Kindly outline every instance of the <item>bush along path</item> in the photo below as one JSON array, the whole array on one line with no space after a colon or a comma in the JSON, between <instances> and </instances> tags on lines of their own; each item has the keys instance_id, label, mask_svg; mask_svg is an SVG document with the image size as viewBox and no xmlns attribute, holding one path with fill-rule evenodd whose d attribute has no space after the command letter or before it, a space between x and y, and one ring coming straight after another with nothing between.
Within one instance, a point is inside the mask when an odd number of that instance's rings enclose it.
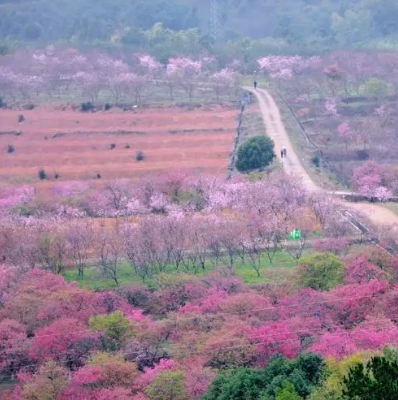
<instances>
[{"instance_id":1,"label":"bush along path","mask_svg":"<svg viewBox=\"0 0 398 400\"><path fill-rule=\"evenodd\" d=\"M339 203L343 205L348 210L358 212L364 215L373 223L377 225L394 225L398 229L398 217L392 211L374 204L366 203L353 203L342 200L341 197L350 193L342 192L328 192L316 185L311 178L303 166L296 153L284 126L279 109L273 98L267 90L258 88L255 90L249 87L244 88L251 92L257 97L268 136L274 141L276 154L281 160L284 169L287 174L301 178L303 186L310 192L323 192L334 195L339 197ZM287 152L286 157L281 158L280 150L285 148Z\"/></svg>"}]
</instances>

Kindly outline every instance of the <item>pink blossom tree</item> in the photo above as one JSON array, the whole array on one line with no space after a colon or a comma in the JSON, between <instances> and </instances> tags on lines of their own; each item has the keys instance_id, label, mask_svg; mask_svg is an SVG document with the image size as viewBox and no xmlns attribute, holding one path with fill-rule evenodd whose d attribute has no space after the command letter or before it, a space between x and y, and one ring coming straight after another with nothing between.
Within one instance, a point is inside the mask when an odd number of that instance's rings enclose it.
<instances>
[{"instance_id":1,"label":"pink blossom tree","mask_svg":"<svg viewBox=\"0 0 398 400\"><path fill-rule=\"evenodd\" d=\"M90 333L87 326L75 319L62 318L45 327L38 330L33 340L33 345L29 352L30 357L37 362L43 362L52 360L63 363L67 367L72 368L81 367L92 350L96 348L96 335Z\"/></svg>"},{"instance_id":2,"label":"pink blossom tree","mask_svg":"<svg viewBox=\"0 0 398 400\"><path fill-rule=\"evenodd\" d=\"M259 364L264 366L271 356L279 354L290 359L296 357L300 349L300 342L297 334L290 331L285 323L281 322L276 322L269 325L264 325L258 328L251 330L249 337L251 341L256 347L259 353Z\"/></svg>"},{"instance_id":3,"label":"pink blossom tree","mask_svg":"<svg viewBox=\"0 0 398 400\"><path fill-rule=\"evenodd\" d=\"M186 92L189 97L189 100L192 101L195 93L202 70L202 65L200 61L195 61L189 58L185 57L183 58L179 58L169 59L167 68L167 72L179 78L179 83Z\"/></svg>"},{"instance_id":4,"label":"pink blossom tree","mask_svg":"<svg viewBox=\"0 0 398 400\"><path fill-rule=\"evenodd\" d=\"M85 269L87 265L90 256L92 255L94 242L94 232L92 224L90 221L84 221L82 222L74 221L67 225L66 231L67 253L69 257L71 257L75 265L78 269L79 277L83 278Z\"/></svg>"},{"instance_id":5,"label":"pink blossom tree","mask_svg":"<svg viewBox=\"0 0 398 400\"><path fill-rule=\"evenodd\" d=\"M345 123L340 124L337 129L339 137L343 140L345 144L346 152L348 151L348 145L351 140L352 136L350 132L350 128L349 124L345 122Z\"/></svg>"},{"instance_id":6,"label":"pink blossom tree","mask_svg":"<svg viewBox=\"0 0 398 400\"><path fill-rule=\"evenodd\" d=\"M230 95L234 87L235 80L234 76L234 72L229 68L225 68L219 72L214 73L211 78L211 80L216 97L217 100L219 100L220 96L226 95Z\"/></svg>"}]
</instances>

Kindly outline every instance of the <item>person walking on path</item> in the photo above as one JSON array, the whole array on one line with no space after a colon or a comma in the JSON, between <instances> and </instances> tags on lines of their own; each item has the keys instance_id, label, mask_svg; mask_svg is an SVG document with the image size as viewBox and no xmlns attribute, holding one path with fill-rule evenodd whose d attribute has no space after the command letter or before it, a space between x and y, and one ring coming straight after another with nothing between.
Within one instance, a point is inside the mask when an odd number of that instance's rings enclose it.
<instances>
[{"instance_id":1,"label":"person walking on path","mask_svg":"<svg viewBox=\"0 0 398 400\"><path fill-rule=\"evenodd\" d=\"M281 157L283 160L284 156L284 151L282 147L280 154L281 152Z\"/></svg>"},{"instance_id":2,"label":"person walking on path","mask_svg":"<svg viewBox=\"0 0 398 400\"><path fill-rule=\"evenodd\" d=\"M253 83L254 89L256 90L258 86L258 82L255 80Z\"/></svg>"},{"instance_id":3,"label":"person walking on path","mask_svg":"<svg viewBox=\"0 0 398 400\"><path fill-rule=\"evenodd\" d=\"M283 149L283 152L284 158L287 158L287 150L285 146Z\"/></svg>"}]
</instances>

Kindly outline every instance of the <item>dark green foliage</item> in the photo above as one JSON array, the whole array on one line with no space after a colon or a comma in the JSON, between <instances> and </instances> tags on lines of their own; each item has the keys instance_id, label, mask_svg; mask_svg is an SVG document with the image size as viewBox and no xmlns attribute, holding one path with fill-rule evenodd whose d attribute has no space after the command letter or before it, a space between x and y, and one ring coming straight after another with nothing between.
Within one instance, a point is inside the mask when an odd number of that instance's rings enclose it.
<instances>
[{"instance_id":1,"label":"dark green foliage","mask_svg":"<svg viewBox=\"0 0 398 400\"><path fill-rule=\"evenodd\" d=\"M93 109L94 107L92 103L90 102L84 102L86 103L82 103L80 109L83 112L87 112Z\"/></svg>"},{"instance_id":2,"label":"dark green foliage","mask_svg":"<svg viewBox=\"0 0 398 400\"><path fill-rule=\"evenodd\" d=\"M5 106L5 104L2 97L0 97L0 108L4 108Z\"/></svg>"},{"instance_id":3,"label":"dark green foliage","mask_svg":"<svg viewBox=\"0 0 398 400\"><path fill-rule=\"evenodd\" d=\"M38 24L34 22L30 22L25 26L23 34L24 38L28 41L34 41L39 39L42 33L42 29L41 28Z\"/></svg>"},{"instance_id":4,"label":"dark green foliage","mask_svg":"<svg viewBox=\"0 0 398 400\"><path fill-rule=\"evenodd\" d=\"M317 168L321 167L320 166L320 157L317 155L315 155L312 159L311 161L313 165Z\"/></svg>"},{"instance_id":5,"label":"dark green foliage","mask_svg":"<svg viewBox=\"0 0 398 400\"><path fill-rule=\"evenodd\" d=\"M11 53L11 48L6 44L8 43L2 43L0 40L0 56L3 56L8 54Z\"/></svg>"},{"instance_id":6,"label":"dark green foliage","mask_svg":"<svg viewBox=\"0 0 398 400\"><path fill-rule=\"evenodd\" d=\"M25 107L22 107L26 110L32 110L36 107L35 106L33 103L29 103L23 106Z\"/></svg>"},{"instance_id":7,"label":"dark green foliage","mask_svg":"<svg viewBox=\"0 0 398 400\"><path fill-rule=\"evenodd\" d=\"M18 117L18 123L22 123L25 119L24 115L23 114L19 114Z\"/></svg>"},{"instance_id":8,"label":"dark green foliage","mask_svg":"<svg viewBox=\"0 0 398 400\"><path fill-rule=\"evenodd\" d=\"M345 387L343 391L344 398L348 399L373 400L394 400L398 399L398 361L389 361L383 356L376 356L369 361L366 366L363 364L359 364L351 368L349 374L344 380Z\"/></svg>"},{"instance_id":9,"label":"dark green foliage","mask_svg":"<svg viewBox=\"0 0 398 400\"><path fill-rule=\"evenodd\" d=\"M357 158L358 160L363 161L368 160L370 156L369 151L365 150L357 150L356 152Z\"/></svg>"},{"instance_id":10,"label":"dark green foliage","mask_svg":"<svg viewBox=\"0 0 398 400\"><path fill-rule=\"evenodd\" d=\"M109 149L112 150L116 148L116 144L113 143L109 145Z\"/></svg>"},{"instance_id":11,"label":"dark green foliage","mask_svg":"<svg viewBox=\"0 0 398 400\"><path fill-rule=\"evenodd\" d=\"M219 400L238 399L253 400L260 399L263 391L266 387L266 383L260 371L244 368L232 372L228 375L220 375L215 379L205 395L202 398L202 400Z\"/></svg>"},{"instance_id":12,"label":"dark green foliage","mask_svg":"<svg viewBox=\"0 0 398 400\"><path fill-rule=\"evenodd\" d=\"M324 363L322 357L310 353L301 355L296 359L291 361L279 356L273 357L266 368L261 370L257 370L246 368L242 368L218 375L201 400L227 400L231 399L254 400L266 399L274 400L278 391L278 397L284 395L283 399L297 399L304 398L310 394L315 386L321 383L324 377Z\"/></svg>"},{"instance_id":13,"label":"dark green foliage","mask_svg":"<svg viewBox=\"0 0 398 400\"><path fill-rule=\"evenodd\" d=\"M10 145L7 145L6 152L9 153L13 153L15 150L14 146L12 144L8 144Z\"/></svg>"},{"instance_id":14,"label":"dark green foliage","mask_svg":"<svg viewBox=\"0 0 398 400\"><path fill-rule=\"evenodd\" d=\"M38 43L71 42L82 44L95 44L111 47L111 38L118 29L122 32L119 45L146 51L154 51L158 57L162 59L180 52L187 53L219 52L227 56L232 51L243 59L252 58L269 53L292 52L319 52L328 48L342 46L346 47L358 45L370 40L374 41L394 39L398 32L398 6L396 0L326 0L322 1L306 0L239 0L223 0L219 2L225 43L217 43L211 35L209 19L210 11L210 1L196 0L82 0L78 1L62 0L0 0L1 9L0 18L0 37ZM182 50L179 43L170 41L163 35L150 38L146 33L157 22L162 23L164 27L175 31L184 30L186 34L196 28L198 38Z\"/></svg>"},{"instance_id":15,"label":"dark green foliage","mask_svg":"<svg viewBox=\"0 0 398 400\"><path fill-rule=\"evenodd\" d=\"M262 136L258 136L250 139L238 149L238 156L236 164L236 168L241 172L249 172L258 169L266 167L272 162L275 157L274 147L274 143L270 138Z\"/></svg>"},{"instance_id":16,"label":"dark green foliage","mask_svg":"<svg viewBox=\"0 0 398 400\"><path fill-rule=\"evenodd\" d=\"M136 154L135 158L137 162L138 161L139 162L144 160L145 159L145 155L143 151L138 151Z\"/></svg>"},{"instance_id":17,"label":"dark green foliage","mask_svg":"<svg viewBox=\"0 0 398 400\"><path fill-rule=\"evenodd\" d=\"M104 106L104 110L107 111L111 109L112 107L113 106L108 103L107 102Z\"/></svg>"},{"instance_id":18,"label":"dark green foliage","mask_svg":"<svg viewBox=\"0 0 398 400\"><path fill-rule=\"evenodd\" d=\"M42 168L41 168L38 173L38 176L40 180L45 180L47 179L47 175L44 169Z\"/></svg>"},{"instance_id":19,"label":"dark green foliage","mask_svg":"<svg viewBox=\"0 0 398 400\"><path fill-rule=\"evenodd\" d=\"M60 174L57 172L55 172L54 175L54 177L56 180L60 178Z\"/></svg>"}]
</instances>

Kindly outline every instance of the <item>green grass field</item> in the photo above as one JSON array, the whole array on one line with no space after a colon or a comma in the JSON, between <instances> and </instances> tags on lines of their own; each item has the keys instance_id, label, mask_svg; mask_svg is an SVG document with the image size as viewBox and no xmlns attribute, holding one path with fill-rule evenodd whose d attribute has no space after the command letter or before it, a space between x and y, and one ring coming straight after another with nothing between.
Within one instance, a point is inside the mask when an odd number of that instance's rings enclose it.
<instances>
[{"instance_id":1,"label":"green grass field","mask_svg":"<svg viewBox=\"0 0 398 400\"><path fill-rule=\"evenodd\" d=\"M381 203L381 207L382 206L388 209L394 213L394 214L398 215L398 203L390 202L386 202L388 203Z\"/></svg>"},{"instance_id":2,"label":"green grass field","mask_svg":"<svg viewBox=\"0 0 398 400\"><path fill-rule=\"evenodd\" d=\"M236 259L233 274L247 284L260 284L269 283L276 279L281 278L288 279L292 272L292 268L296 266L296 261L288 254L284 252L278 252L271 264L265 254L262 257L260 276L259 278L256 272L251 265L248 259L244 263L240 260ZM65 279L69 282L76 281L80 287L85 287L93 290L110 289L114 289L116 286L115 282L108 278L103 276L98 268L94 267L89 267L85 270L83 279L79 279L77 269L68 269L64 274ZM135 273L132 267L125 263L120 264L118 273L120 286L137 285L143 285L141 278ZM214 271L215 266L212 261L207 262L205 270L200 270L196 275L181 268L180 273L185 272L193 276L204 276ZM152 287L156 286L153 277L144 284ZM172 275L176 273L174 267L166 268L166 273ZM311 256L312 252L308 250L303 252L303 257ZM221 260L219 266L223 265Z\"/></svg>"}]
</instances>

